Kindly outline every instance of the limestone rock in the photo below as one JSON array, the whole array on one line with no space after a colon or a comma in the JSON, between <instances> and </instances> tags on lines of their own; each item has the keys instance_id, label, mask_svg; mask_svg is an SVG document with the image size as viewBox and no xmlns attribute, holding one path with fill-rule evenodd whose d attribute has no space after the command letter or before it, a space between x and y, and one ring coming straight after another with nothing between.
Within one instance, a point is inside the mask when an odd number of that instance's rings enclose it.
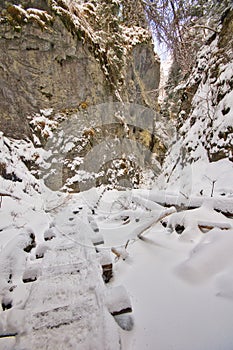
<instances>
[{"instance_id":1,"label":"limestone rock","mask_svg":"<svg viewBox=\"0 0 233 350\"><path fill-rule=\"evenodd\" d=\"M110 71L118 67L110 58L110 51L107 47L108 41L102 33L93 34L94 26L90 27L91 19L82 19L83 11L81 7L77 7L75 15L67 10L65 6L53 6L45 0L35 1L18 1L19 6L11 5L7 7L8 1L5 1L3 5L0 29L0 109L1 115L0 128L6 135L18 138L30 136L30 130L27 117L43 108L52 108L56 111L67 109L77 108L81 104L94 105L111 100L117 100L116 91L120 86L114 85L114 79L119 74L123 86L119 94L121 100L139 103L150 107L155 106L156 94L149 94L148 91L157 90L159 82L159 61L153 51L152 44L148 40L149 34L137 44L130 47L129 43L124 43L112 48L113 59L118 54L117 49L125 49L122 60L119 64L121 71L114 70L114 76L110 77ZM47 16L51 21L43 20ZM43 11L42 15L38 10Z\"/></svg>"},{"instance_id":2,"label":"limestone rock","mask_svg":"<svg viewBox=\"0 0 233 350\"><path fill-rule=\"evenodd\" d=\"M66 123L73 136L79 135L79 139L66 154L66 166L62 171L62 180L63 184L75 175L72 164L75 157L84 158L88 152L107 138L118 138L120 147L115 157L95 169L102 173L94 184L115 182L117 169L121 168L121 175L117 180L128 183L134 176L133 185L139 183L140 166L144 167L145 163L150 163L151 154L164 154L166 149L160 135L156 136L155 124L160 73L160 64L158 56L154 52L151 35L144 26L140 27L144 14L130 21L130 25L120 19L120 7L115 1L100 2L66 1L67 0L52 1L48 0L32 1L17 0L12 4L7 1L3 2L1 14L0 31L0 128L6 136L17 138L30 138L35 142L35 134L44 148L53 134L54 128L62 129L61 123ZM113 103L138 105L140 112L130 108L130 119L123 122L116 117L118 106L111 108ZM132 156L135 152L139 154L140 164L137 171ZM108 147L100 151L99 158L104 159L104 155L108 151ZM78 192L80 177L75 185L67 185ZM135 143L127 144L123 140L129 137ZM142 144L145 150L140 152L136 144ZM58 188L58 181L52 176L52 183ZM108 108L97 107L110 104ZM106 175L109 168L112 170Z\"/></svg>"}]
</instances>

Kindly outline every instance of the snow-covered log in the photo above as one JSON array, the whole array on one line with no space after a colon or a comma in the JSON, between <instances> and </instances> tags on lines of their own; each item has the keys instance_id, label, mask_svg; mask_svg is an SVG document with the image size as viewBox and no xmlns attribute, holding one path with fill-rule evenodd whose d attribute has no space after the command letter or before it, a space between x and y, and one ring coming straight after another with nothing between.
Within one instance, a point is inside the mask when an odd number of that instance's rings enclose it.
<instances>
[{"instance_id":1,"label":"snow-covered log","mask_svg":"<svg viewBox=\"0 0 233 350\"><path fill-rule=\"evenodd\" d=\"M108 289L105 294L106 305L109 311L113 316L130 312L132 312L132 308L129 296L124 286L121 285L116 287Z\"/></svg>"}]
</instances>

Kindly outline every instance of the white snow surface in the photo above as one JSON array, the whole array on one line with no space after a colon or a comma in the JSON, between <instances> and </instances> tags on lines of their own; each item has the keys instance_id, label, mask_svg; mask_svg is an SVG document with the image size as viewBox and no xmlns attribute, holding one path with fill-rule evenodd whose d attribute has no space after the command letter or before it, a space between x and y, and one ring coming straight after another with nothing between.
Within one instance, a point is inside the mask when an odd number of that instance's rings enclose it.
<instances>
[{"instance_id":1,"label":"white snow surface","mask_svg":"<svg viewBox=\"0 0 233 350\"><path fill-rule=\"evenodd\" d=\"M232 133L226 133L232 126L232 116L233 100L230 85L233 69L232 64L221 64L215 81L207 73L195 95L190 115L180 130L182 135L173 145L153 189L120 192L101 188L73 195L51 191L30 173L23 162L32 161L41 166L49 154L41 148L36 148L28 141L7 139L0 134L0 209L0 350L44 350L49 349L70 350L232 350L233 346L232 326L233 322L233 221L229 214L233 214L232 156L232 147L228 150L227 158L210 162L205 146L209 143L211 151L216 152L222 147L233 144ZM217 48L217 39L202 52L188 84L198 80L211 67ZM31 123L44 137L49 137L57 126L57 122L49 118L53 114L53 109L44 109L32 119ZM149 35L147 31L138 27L122 27L126 47L130 48ZM31 8L26 11L20 6L14 5L26 21L33 18L45 27L53 19L47 12ZM123 315L135 325L131 331L122 329L110 313L131 307L134 312ZM78 17L73 15L73 19L102 49L101 38L88 27L83 26ZM101 265L113 264L113 277L107 285L103 282ZM220 102L216 103L219 88L223 96ZM89 3L80 2L79 9L85 9ZM53 3L53 8L60 14L61 8ZM35 139L36 146L41 146L39 139ZM88 10L95 13L94 4ZM66 152L73 146L68 142ZM87 175L81 173L78 180ZM70 0L64 1L70 7ZM190 124L191 116L195 122ZM74 160L79 164L81 159Z\"/></svg>"},{"instance_id":2,"label":"white snow surface","mask_svg":"<svg viewBox=\"0 0 233 350\"><path fill-rule=\"evenodd\" d=\"M109 288L106 292L105 296L106 300L106 304L110 313L119 312L125 309L130 308L131 308L131 304L130 299L126 290L124 286L120 285L112 288Z\"/></svg>"},{"instance_id":3,"label":"white snow surface","mask_svg":"<svg viewBox=\"0 0 233 350\"><path fill-rule=\"evenodd\" d=\"M215 197L200 196L196 201L202 200L196 209L176 212L175 208L164 208L158 200L159 193L154 190L108 191L104 187L73 195L49 191L41 180L37 180L29 173L20 156L23 146L26 158L35 151L30 143L15 142L1 136L0 143L1 163L5 164L9 174L16 174L17 178L13 180L0 178L1 205L0 210L0 298L2 306L0 313L0 349L19 350L39 349L106 350L110 349L137 350L151 349L168 350L216 350L233 348L232 324L233 320L233 257L232 253L233 239L233 220L215 211ZM109 312L132 306L133 329L128 331L121 328ZM113 277L107 285L103 283L101 263L113 263ZM228 191L221 199L228 201L228 208L232 211L231 195ZM176 232L177 224L185 227L181 235ZM100 236L104 243L93 246ZM174 194L167 193L168 198L178 200ZM119 258L111 251L124 252ZM200 229L201 225L208 226L204 234ZM161 222L167 222L167 227L162 226ZM131 314L125 314L125 321Z\"/></svg>"}]
</instances>

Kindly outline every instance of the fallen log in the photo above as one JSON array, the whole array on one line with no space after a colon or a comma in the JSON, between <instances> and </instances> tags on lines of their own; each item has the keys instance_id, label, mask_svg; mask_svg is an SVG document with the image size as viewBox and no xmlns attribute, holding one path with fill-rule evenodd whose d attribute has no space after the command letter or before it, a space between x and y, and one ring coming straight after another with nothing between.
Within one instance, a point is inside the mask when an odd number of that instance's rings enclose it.
<instances>
[{"instance_id":1,"label":"fallen log","mask_svg":"<svg viewBox=\"0 0 233 350\"><path fill-rule=\"evenodd\" d=\"M128 294L124 286L120 285L120 286L110 288L106 291L105 296L105 301L109 312L114 316L132 312L132 307L130 299Z\"/></svg>"}]
</instances>

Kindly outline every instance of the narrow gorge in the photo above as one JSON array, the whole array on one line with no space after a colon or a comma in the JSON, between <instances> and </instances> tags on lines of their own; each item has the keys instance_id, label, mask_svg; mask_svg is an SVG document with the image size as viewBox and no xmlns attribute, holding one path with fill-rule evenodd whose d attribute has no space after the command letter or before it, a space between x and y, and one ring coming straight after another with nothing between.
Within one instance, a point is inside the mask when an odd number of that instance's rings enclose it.
<instances>
[{"instance_id":1,"label":"narrow gorge","mask_svg":"<svg viewBox=\"0 0 233 350\"><path fill-rule=\"evenodd\" d=\"M233 183L233 9L231 0L169 0L1 0L0 5L0 350L202 350L233 350L232 324L233 320Z\"/></svg>"}]
</instances>

